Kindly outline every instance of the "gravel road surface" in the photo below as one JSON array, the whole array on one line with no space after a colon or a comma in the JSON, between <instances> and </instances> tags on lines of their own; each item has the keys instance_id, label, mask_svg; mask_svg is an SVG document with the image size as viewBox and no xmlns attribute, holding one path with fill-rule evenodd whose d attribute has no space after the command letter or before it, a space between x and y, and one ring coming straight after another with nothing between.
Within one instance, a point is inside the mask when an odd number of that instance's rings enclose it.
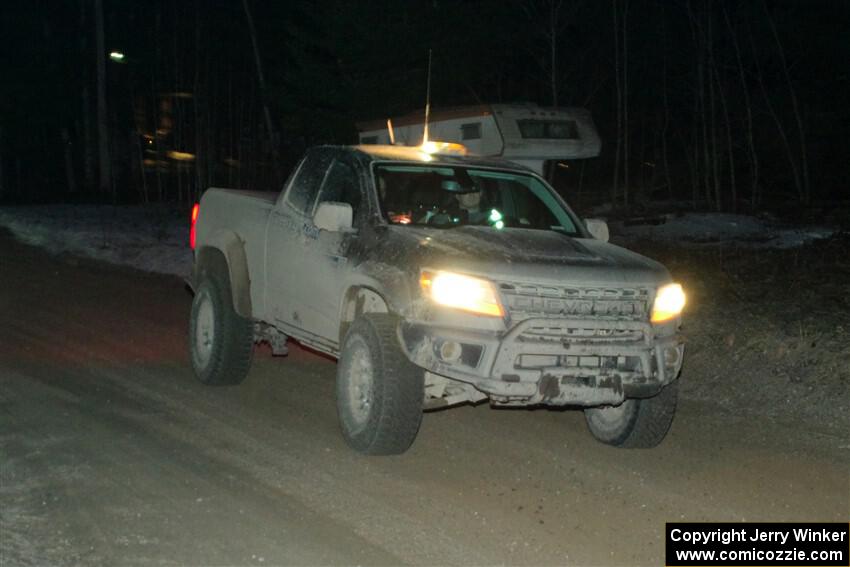
<instances>
[{"instance_id":1,"label":"gravel road surface","mask_svg":"<svg viewBox=\"0 0 850 567\"><path fill-rule=\"evenodd\" d=\"M388 458L363 458L348 449L339 435L333 395L336 362L293 345L287 358L274 358L260 347L250 375L240 387L203 387L192 375L185 346L191 296L181 280L48 253L16 242L7 232L0 232L0 562L4 565L64 565L182 564L186 565L401 564L664 565L664 523L670 521L847 521L850 516L850 439L753 417L703 402L683 400L668 439L656 450L621 451L593 441L580 413L573 411L494 410L485 405L426 414L418 440L406 455Z\"/></svg>"}]
</instances>

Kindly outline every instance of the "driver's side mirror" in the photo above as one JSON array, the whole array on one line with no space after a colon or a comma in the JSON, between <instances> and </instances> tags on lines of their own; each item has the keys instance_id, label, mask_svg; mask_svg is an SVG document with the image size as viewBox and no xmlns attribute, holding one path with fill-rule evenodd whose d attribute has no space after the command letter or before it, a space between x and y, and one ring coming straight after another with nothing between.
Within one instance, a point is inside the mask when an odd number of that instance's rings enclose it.
<instances>
[{"instance_id":1,"label":"driver's side mirror","mask_svg":"<svg viewBox=\"0 0 850 567\"><path fill-rule=\"evenodd\" d=\"M586 228L593 238L605 242L609 242L609 227L604 219L589 218L584 220Z\"/></svg>"},{"instance_id":2,"label":"driver's side mirror","mask_svg":"<svg viewBox=\"0 0 850 567\"><path fill-rule=\"evenodd\" d=\"M332 232L339 232L351 229L353 221L353 211L351 205L346 203L326 201L319 204L313 218L314 225L318 228Z\"/></svg>"}]
</instances>

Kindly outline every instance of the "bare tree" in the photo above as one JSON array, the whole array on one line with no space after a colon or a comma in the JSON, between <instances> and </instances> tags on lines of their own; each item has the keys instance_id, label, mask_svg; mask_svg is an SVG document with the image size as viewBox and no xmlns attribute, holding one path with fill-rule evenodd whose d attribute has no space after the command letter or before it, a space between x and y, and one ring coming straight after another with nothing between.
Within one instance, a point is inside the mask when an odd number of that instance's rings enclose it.
<instances>
[{"instance_id":1,"label":"bare tree","mask_svg":"<svg viewBox=\"0 0 850 567\"><path fill-rule=\"evenodd\" d=\"M739 79L746 113L746 134L748 149L747 153L750 164L750 176L751 180L750 199L751 208L755 208L759 201L759 162L754 140L753 113L748 83L746 77L737 33L733 26L725 5L721 3L722 12L731 38L735 54Z\"/></svg>"},{"instance_id":2,"label":"bare tree","mask_svg":"<svg viewBox=\"0 0 850 567\"><path fill-rule=\"evenodd\" d=\"M724 120L727 148L727 154L729 166L729 180L730 184L729 189L731 202L730 209L732 212L736 212L737 206L737 198L736 168L732 136L732 128L725 90L717 65L714 65L714 74L720 99ZM719 194L717 206L719 211L722 207L722 201ZM719 175L715 182L719 186L720 182Z\"/></svg>"},{"instance_id":3,"label":"bare tree","mask_svg":"<svg viewBox=\"0 0 850 567\"><path fill-rule=\"evenodd\" d=\"M629 62L628 39L628 26L629 0L624 0L624 4L622 16L622 81L623 85L622 92L623 116L623 164L624 168L623 187L623 192L624 196L623 203L625 207L629 207L630 187L630 172L629 168L630 158L629 143L630 139L629 120L629 75L628 70Z\"/></svg>"},{"instance_id":4,"label":"bare tree","mask_svg":"<svg viewBox=\"0 0 850 567\"><path fill-rule=\"evenodd\" d=\"M668 77L668 58L667 54L669 50L668 42L667 23L665 6L662 2L662 15L661 20L663 41L662 42L662 85L663 117L661 130L662 160L667 191L668 198L673 199L673 186L670 173L668 154L668 134L670 122L670 111Z\"/></svg>"},{"instance_id":5,"label":"bare tree","mask_svg":"<svg viewBox=\"0 0 850 567\"><path fill-rule=\"evenodd\" d=\"M621 70L620 23L618 0L612 0L612 6L614 37L614 65L616 92L616 128L615 151L611 197L612 203L616 205L618 196L620 175L621 159L623 136L622 138L623 126L623 90Z\"/></svg>"},{"instance_id":6,"label":"bare tree","mask_svg":"<svg viewBox=\"0 0 850 567\"><path fill-rule=\"evenodd\" d=\"M559 13L563 4L562 0L549 0L549 31L548 35L550 50L550 81L552 100L552 106L558 106L558 76L557 43L559 32L558 25L559 17Z\"/></svg>"},{"instance_id":7,"label":"bare tree","mask_svg":"<svg viewBox=\"0 0 850 567\"><path fill-rule=\"evenodd\" d=\"M92 112L91 96L87 85L91 77L91 70L90 66L85 66L81 71L85 79L81 92L81 122L77 127L77 135L82 135L83 186L85 190L90 190L94 187L95 171L95 155L94 136L92 132ZM87 26L87 7L91 4L90 0L80 0L80 14L79 29L84 30ZM84 60L88 57L88 46L89 36L83 32L80 36L80 53Z\"/></svg>"},{"instance_id":8,"label":"bare tree","mask_svg":"<svg viewBox=\"0 0 850 567\"><path fill-rule=\"evenodd\" d=\"M762 0L762 5L776 45L781 67L792 103L792 107L799 139L799 155L801 170L801 175L798 186L798 193L803 204L809 204L811 197L807 153L807 146L805 129L794 84L791 78L788 64L775 22L769 10L766 1Z\"/></svg>"},{"instance_id":9,"label":"bare tree","mask_svg":"<svg viewBox=\"0 0 850 567\"><path fill-rule=\"evenodd\" d=\"M806 202L806 200L797 160L794 152L786 129L773 103L773 99L768 92L764 80L764 76L753 37L749 34L750 42L756 68L756 75L768 113L773 120L782 141L792 173L797 191L798 199L802 202Z\"/></svg>"},{"instance_id":10,"label":"bare tree","mask_svg":"<svg viewBox=\"0 0 850 567\"><path fill-rule=\"evenodd\" d=\"M6 182L4 174L4 161L5 155L4 148L3 129L0 125L0 201L6 194Z\"/></svg>"},{"instance_id":11,"label":"bare tree","mask_svg":"<svg viewBox=\"0 0 850 567\"><path fill-rule=\"evenodd\" d=\"M203 145L203 133L201 113L201 104L204 99L200 92L200 82L201 64L200 60L202 23L199 14L200 10L197 0L194 4L195 26L194 47L193 108L193 112L195 143L195 175L194 190L190 200L194 201L198 200L205 184L204 179L204 161L207 157L206 149Z\"/></svg>"},{"instance_id":12,"label":"bare tree","mask_svg":"<svg viewBox=\"0 0 850 567\"><path fill-rule=\"evenodd\" d=\"M99 159L99 189L102 194L110 193L114 202L116 198L112 177L106 93L106 59L102 0L94 0L94 5L96 25L97 67L97 112Z\"/></svg>"},{"instance_id":13,"label":"bare tree","mask_svg":"<svg viewBox=\"0 0 850 567\"><path fill-rule=\"evenodd\" d=\"M268 101L266 85L262 62L259 49L256 31L251 11L249 7L248 0L243 0L243 6L250 33L253 48L253 52L260 89L260 93L263 105L263 111L267 130L269 138L272 144L273 151L277 154L276 134L271 117Z\"/></svg>"},{"instance_id":14,"label":"bare tree","mask_svg":"<svg viewBox=\"0 0 850 567\"><path fill-rule=\"evenodd\" d=\"M72 146L70 134L67 128L61 128L61 137L63 145L64 165L66 180L66 186L68 193L73 194L76 192L76 177L73 164Z\"/></svg>"},{"instance_id":15,"label":"bare tree","mask_svg":"<svg viewBox=\"0 0 850 567\"><path fill-rule=\"evenodd\" d=\"M546 58L534 57L533 60L538 61L549 88L551 104L556 107L559 103L562 85L560 83L560 65L559 54L563 51L561 38L570 22L582 7L585 2L574 0L565 5L564 0L522 0L519 5L529 20L537 24L536 28L541 29L546 46Z\"/></svg>"}]
</instances>

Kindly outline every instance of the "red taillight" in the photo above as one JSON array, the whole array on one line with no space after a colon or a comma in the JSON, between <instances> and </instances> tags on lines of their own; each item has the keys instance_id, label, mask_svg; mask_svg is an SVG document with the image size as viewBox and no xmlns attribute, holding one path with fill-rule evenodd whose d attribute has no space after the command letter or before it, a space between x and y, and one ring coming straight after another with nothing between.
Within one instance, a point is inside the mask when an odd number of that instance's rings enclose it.
<instances>
[{"instance_id":1,"label":"red taillight","mask_svg":"<svg viewBox=\"0 0 850 567\"><path fill-rule=\"evenodd\" d=\"M192 209L191 217L190 238L190 247L193 251L195 249L196 237L196 222L198 217L199 209L199 203L195 203Z\"/></svg>"}]
</instances>

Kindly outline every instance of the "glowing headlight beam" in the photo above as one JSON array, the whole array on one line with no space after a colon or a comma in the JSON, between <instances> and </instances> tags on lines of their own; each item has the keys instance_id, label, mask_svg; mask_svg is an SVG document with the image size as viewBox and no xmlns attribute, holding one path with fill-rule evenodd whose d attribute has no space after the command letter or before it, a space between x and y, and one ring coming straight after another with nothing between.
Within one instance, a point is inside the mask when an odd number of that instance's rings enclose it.
<instances>
[{"instance_id":1,"label":"glowing headlight beam","mask_svg":"<svg viewBox=\"0 0 850 567\"><path fill-rule=\"evenodd\" d=\"M651 323L660 323L668 321L680 315L686 303L686 295L681 285L677 283L673 283L664 286L659 289L656 295L652 310L651 319Z\"/></svg>"},{"instance_id":2,"label":"glowing headlight beam","mask_svg":"<svg viewBox=\"0 0 850 567\"><path fill-rule=\"evenodd\" d=\"M504 312L493 284L487 280L450 272L422 272L420 283L423 293L437 304L478 314L499 317L503 316Z\"/></svg>"}]
</instances>

